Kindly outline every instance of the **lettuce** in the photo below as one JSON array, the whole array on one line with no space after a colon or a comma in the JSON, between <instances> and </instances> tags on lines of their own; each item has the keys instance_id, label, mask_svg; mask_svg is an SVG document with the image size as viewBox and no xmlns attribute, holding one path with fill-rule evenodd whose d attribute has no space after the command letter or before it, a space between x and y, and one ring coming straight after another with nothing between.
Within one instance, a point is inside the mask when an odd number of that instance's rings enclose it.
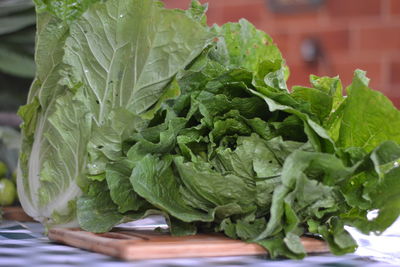
<instances>
[{"instance_id":1,"label":"lettuce","mask_svg":"<svg viewBox=\"0 0 400 267\"><path fill-rule=\"evenodd\" d=\"M400 113L385 96L369 88L365 73L357 69L344 97L340 78L310 76L310 87L296 86L289 91L286 84L289 72L281 53L271 38L245 20L220 26L206 27L205 7L195 0L187 11L163 9L161 2L146 0L109 0L88 5L81 1L82 13L65 19L50 9L39 16L36 58L38 72L31 89L27 105L19 109L23 121L23 141L18 180L21 202L28 213L48 226L78 226L91 232L107 232L117 224L155 214L165 215L172 235L187 235L199 232L221 232L230 237L260 244L269 250L271 257L303 258L306 254L299 237L305 234L322 236L336 255L355 251L356 243L343 226L352 225L366 233L384 231L400 215L400 145ZM368 221L367 213L379 209L379 216Z\"/></svg>"},{"instance_id":2,"label":"lettuce","mask_svg":"<svg viewBox=\"0 0 400 267\"><path fill-rule=\"evenodd\" d=\"M126 1L101 2L91 5L83 15L68 24L58 18L47 13L43 13L38 16L38 32L36 52L37 74L30 91L27 105L21 108L19 113L23 120L23 138L18 185L21 202L29 215L48 225L77 225L75 217L71 215L76 211L67 204L76 199L88 182L87 171L94 176L104 171L106 158L117 159L121 156L121 145L123 140L146 124L140 116L150 110L167 89L174 76L196 57L208 44L213 35L197 21L177 10L167 10L154 1ZM59 222L56 218L69 218Z\"/></svg>"}]
</instances>

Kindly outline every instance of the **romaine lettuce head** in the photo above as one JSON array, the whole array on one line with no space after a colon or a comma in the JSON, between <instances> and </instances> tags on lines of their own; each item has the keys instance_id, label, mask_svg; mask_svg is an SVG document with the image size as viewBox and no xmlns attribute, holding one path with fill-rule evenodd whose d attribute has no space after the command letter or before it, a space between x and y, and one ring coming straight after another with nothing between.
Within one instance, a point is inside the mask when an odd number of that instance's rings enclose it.
<instances>
[{"instance_id":1,"label":"romaine lettuce head","mask_svg":"<svg viewBox=\"0 0 400 267\"><path fill-rule=\"evenodd\" d=\"M272 257L283 256L299 259L307 255L299 237L306 233L322 236L336 255L354 251L357 245L344 226L352 225L366 233L384 231L400 214L399 160L400 154L398 125L400 113L385 97L369 88L364 72L357 70L345 98L342 93L342 86L339 78L311 76L311 87L295 86L290 93L286 86L287 70L280 52L268 35L257 30L246 19L236 23L229 23L212 29L217 35L216 41L204 50L184 71L179 73L169 90L182 92L176 99L165 100L153 115L147 127L135 133L123 142L123 155L120 159L108 161L104 173L92 177L87 188L77 202L77 213L79 224L83 229L94 232L106 232L119 223L157 212L165 215L172 235L187 235L199 232L222 232L229 237L257 243L265 247ZM379 217L368 221L368 210L380 209ZM369 110L377 115L363 118L363 113ZM370 102L377 104L368 109ZM366 124L359 124L362 119Z\"/></svg>"},{"instance_id":2,"label":"romaine lettuce head","mask_svg":"<svg viewBox=\"0 0 400 267\"><path fill-rule=\"evenodd\" d=\"M143 117L148 117L161 97L166 98L178 92L172 92L169 85L176 74L192 61L210 42L213 35L191 11L171 10L163 8L160 2L148 0L109 0L80 6L79 12L72 16L63 17L61 10L55 10L56 5L46 5L44 1L37 1L39 9L44 11L38 14L36 53L37 74L30 90L27 104L20 109L19 114L23 120L22 129L23 141L19 164L18 179L18 187L21 203L26 212L35 219L48 225L76 226L75 206L74 202L86 185L88 175L94 177L104 172L105 164L109 159L118 159L121 155L121 142L137 130L147 126ZM64 5L66 9L75 5ZM85 12L81 9L89 6Z\"/></svg>"},{"instance_id":3,"label":"romaine lettuce head","mask_svg":"<svg viewBox=\"0 0 400 267\"><path fill-rule=\"evenodd\" d=\"M155 0L110 0L89 5L93 0L82 1L70 11L56 10L45 1L37 1L42 8L54 15L43 13L39 16L36 57L38 71L26 105L19 110L23 121L23 138L18 181L21 202L27 213L50 227L54 225L77 226L92 232L106 232L122 222L133 220L152 214L164 214L173 235L188 235L200 232L222 232L229 237L257 243L266 248L272 257L284 256L298 259L307 255L299 237L306 233L322 236L334 254L353 252L357 245L344 226L351 225L366 233L384 231L400 215L400 113L385 96L369 88L365 73L357 69L344 97L340 78L310 76L311 87L296 86L289 91L286 84L289 72L281 53L270 37L245 20L206 28L205 6L193 0L189 10L166 10ZM367 215L370 210L379 210L378 216L370 221Z\"/></svg>"}]
</instances>

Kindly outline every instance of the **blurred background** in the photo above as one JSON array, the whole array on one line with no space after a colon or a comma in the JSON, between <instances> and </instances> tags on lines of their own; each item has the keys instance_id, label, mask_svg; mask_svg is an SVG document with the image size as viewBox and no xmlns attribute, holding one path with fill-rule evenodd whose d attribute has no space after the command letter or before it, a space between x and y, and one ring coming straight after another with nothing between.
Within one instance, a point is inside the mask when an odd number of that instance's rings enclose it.
<instances>
[{"instance_id":1,"label":"blurred background","mask_svg":"<svg viewBox=\"0 0 400 267\"><path fill-rule=\"evenodd\" d=\"M35 73L35 67L33 59L34 52L35 28L35 14L32 0L0 0L0 125L7 125L17 127L19 123L18 117L15 114L19 106L25 103L26 97L31 83Z\"/></svg>"},{"instance_id":2,"label":"blurred background","mask_svg":"<svg viewBox=\"0 0 400 267\"><path fill-rule=\"evenodd\" d=\"M371 82L371 87L384 93L400 108L400 0L200 0L204 3L209 2L208 21L210 25L215 23L220 25L230 21L234 22L243 17L252 22L255 26L271 35L281 50L291 71L289 85L308 85L309 74L334 76L339 75L345 87L351 82L353 71L357 68L366 70ZM0 0L0 124L18 125L18 121L14 115L20 105L24 104L34 72L33 54L34 50L35 19L32 0ZM187 8L191 0L163 0L168 8Z\"/></svg>"}]
</instances>

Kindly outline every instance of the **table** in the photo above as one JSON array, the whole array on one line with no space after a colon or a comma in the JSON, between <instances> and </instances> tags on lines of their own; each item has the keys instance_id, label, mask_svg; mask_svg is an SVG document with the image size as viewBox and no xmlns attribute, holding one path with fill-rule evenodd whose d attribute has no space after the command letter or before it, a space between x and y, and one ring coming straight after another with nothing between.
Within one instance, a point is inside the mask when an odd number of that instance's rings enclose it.
<instances>
[{"instance_id":1,"label":"table","mask_svg":"<svg viewBox=\"0 0 400 267\"><path fill-rule=\"evenodd\" d=\"M24 223L13 221L3 221L0 225L0 267L39 266L54 266L59 267L63 266L130 267L136 266L147 267L169 266L173 267L186 266L280 266L332 266L341 267L360 266L375 267L400 265L400 219L380 237L361 235L353 229L349 229L360 245L356 253L342 256L336 256L329 254L311 255L300 261L284 259L276 260L271 260L264 257L241 256L235 257L196 258L182 259L167 259L126 262L107 256L51 242L43 233L44 229L40 223ZM151 218L143 223L154 223Z\"/></svg>"}]
</instances>

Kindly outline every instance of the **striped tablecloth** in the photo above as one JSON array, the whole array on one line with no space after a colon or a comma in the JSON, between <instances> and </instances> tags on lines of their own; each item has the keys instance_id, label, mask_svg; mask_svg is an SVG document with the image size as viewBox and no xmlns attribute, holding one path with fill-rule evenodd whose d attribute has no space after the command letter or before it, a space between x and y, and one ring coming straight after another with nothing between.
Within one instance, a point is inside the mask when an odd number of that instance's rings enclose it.
<instances>
[{"instance_id":1,"label":"striped tablecloth","mask_svg":"<svg viewBox=\"0 0 400 267\"><path fill-rule=\"evenodd\" d=\"M400 220L380 237L359 235L356 231L349 229L356 238L360 245L356 253L343 256L336 256L329 254L309 256L304 259L299 261L282 259L280 260L272 260L261 257L244 256L232 257L199 258L179 259L167 259L126 262L107 256L51 242L43 233L44 229L39 223L23 223L12 221L3 221L0 225L0 267L25 266L31 267L36 266L94 266L98 267L111 266L121 267L136 266L146 267L167 266L175 267L182 266L292 266L335 266L339 267L360 266L400 266ZM157 221L152 222L151 219L144 222L147 223L157 223Z\"/></svg>"}]
</instances>

